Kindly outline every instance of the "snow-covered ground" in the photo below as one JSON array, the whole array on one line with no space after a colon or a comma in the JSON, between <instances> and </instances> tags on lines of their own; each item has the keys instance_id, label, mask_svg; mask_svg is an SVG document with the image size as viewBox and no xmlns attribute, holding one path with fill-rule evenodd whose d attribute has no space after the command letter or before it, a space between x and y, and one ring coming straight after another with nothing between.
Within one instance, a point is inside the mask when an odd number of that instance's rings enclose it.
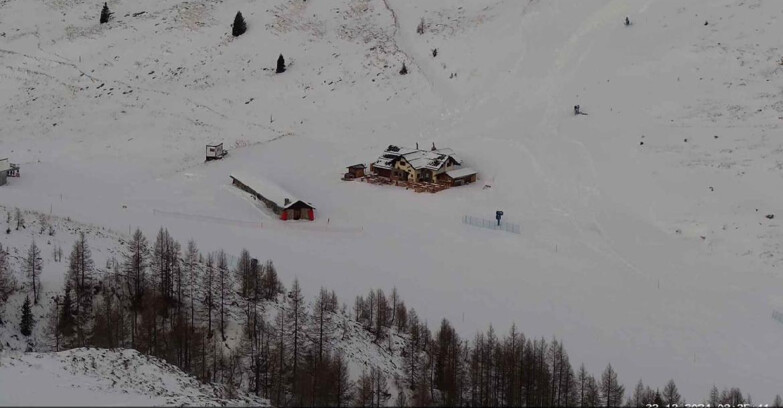
<instances>
[{"instance_id":1,"label":"snow-covered ground","mask_svg":"<svg viewBox=\"0 0 783 408\"><path fill-rule=\"evenodd\" d=\"M503 331L516 321L528 335L563 338L572 357L596 373L610 361L624 381L661 384L673 377L687 399L702 398L713 384L738 386L762 401L780 392L783 326L771 318L772 310L782 310L783 195L777 187L783 167L780 25L783 3L769 0L581 0L336 0L332 1L264 0L111 2L116 19L105 25L96 24L101 5L72 0L1 0L0 19L0 154L22 165L22 177L0 188L0 204L42 211L118 231L138 226L150 237L164 224L178 240L196 239L202 250L247 248L259 258L272 258L285 281L298 277L309 295L322 286L336 289L343 302L371 287L398 288L408 304L434 325L445 316L467 337L491 324ZM481 176L478 184L430 194L339 180L345 165L372 161L388 145L452 147ZM317 207L315 223L280 223L229 184L231 171L257 172ZM522 235L508 234L462 225L463 214L491 218L497 209L522 226ZM203 163L204 144L222 140L231 151L223 161ZM238 9L246 16L248 33L232 39L229 26ZM61 267L50 263L44 275L51 290L62 283ZM272 74L279 53L293 63L283 75ZM415 34L421 18L425 17L425 34ZM576 103L589 115L572 115ZM404 60L410 74L397 75Z\"/></svg>"},{"instance_id":2,"label":"snow-covered ground","mask_svg":"<svg viewBox=\"0 0 783 408\"><path fill-rule=\"evenodd\" d=\"M269 406L265 400L248 396L229 398L223 389L202 384L196 379L184 373L176 367L152 357L145 356L134 350L82 349L53 353L30 353L0 352L0 405L7 406L231 406Z\"/></svg>"}]
</instances>

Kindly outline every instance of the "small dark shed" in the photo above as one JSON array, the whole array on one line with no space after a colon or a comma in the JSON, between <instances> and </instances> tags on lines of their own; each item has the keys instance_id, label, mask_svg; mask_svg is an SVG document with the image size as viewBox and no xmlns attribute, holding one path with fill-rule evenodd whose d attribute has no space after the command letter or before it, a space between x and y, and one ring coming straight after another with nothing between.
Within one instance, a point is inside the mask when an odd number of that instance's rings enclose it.
<instances>
[{"instance_id":1,"label":"small dark shed","mask_svg":"<svg viewBox=\"0 0 783 408\"><path fill-rule=\"evenodd\" d=\"M363 177L365 176L365 172L366 166L363 164L356 164L348 167L347 166L348 172L344 174L344 179L348 180L351 179Z\"/></svg>"}]
</instances>

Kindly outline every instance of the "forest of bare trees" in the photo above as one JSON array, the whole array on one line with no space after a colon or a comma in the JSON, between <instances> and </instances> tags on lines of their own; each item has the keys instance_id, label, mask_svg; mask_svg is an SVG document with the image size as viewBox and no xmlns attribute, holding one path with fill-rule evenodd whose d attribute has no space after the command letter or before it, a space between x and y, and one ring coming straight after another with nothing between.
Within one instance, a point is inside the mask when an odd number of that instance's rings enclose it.
<instances>
[{"instance_id":1,"label":"forest of bare trees","mask_svg":"<svg viewBox=\"0 0 783 408\"><path fill-rule=\"evenodd\" d=\"M164 228L160 230L151 246L139 229L124 244L122 259L110 259L103 268L96 268L84 233L79 235L70 252L61 292L53 301L47 327L52 347L58 350L76 347L132 348L166 360L206 382L216 382L269 399L274 406L621 406L684 404L674 380L653 389L640 381L627 392L611 363L596 377L582 365L575 369L561 339L529 338L514 325L503 335L491 327L467 340L445 318L433 329L403 302L395 288L389 295L378 288L354 299L352 307L339 303L336 293L322 288L311 303L305 299L298 279L287 289L281 284L272 261L260 262L244 249L232 267L225 251L201 253L193 240L183 249ZM349 325L367 336L379 351L400 357L401 366L391 370L369 364L352 381L348 358L337 344L351 334ZM753 403L739 388L714 389L700 402L728 404ZM33 299L38 294L39 252L33 243L22 263ZM15 286L5 251L0 246L0 300L6 300ZM228 337L241 339L229 343Z\"/></svg>"}]
</instances>

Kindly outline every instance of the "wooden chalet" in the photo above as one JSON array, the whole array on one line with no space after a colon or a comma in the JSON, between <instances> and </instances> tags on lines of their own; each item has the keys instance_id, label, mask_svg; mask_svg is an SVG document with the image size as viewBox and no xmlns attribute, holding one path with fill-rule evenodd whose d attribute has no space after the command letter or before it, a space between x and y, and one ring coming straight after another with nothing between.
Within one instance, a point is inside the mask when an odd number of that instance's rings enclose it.
<instances>
[{"instance_id":1,"label":"wooden chalet","mask_svg":"<svg viewBox=\"0 0 783 408\"><path fill-rule=\"evenodd\" d=\"M377 176L384 177L394 181L400 180L410 183L438 183L453 186L471 183L477 181L477 172L469 168L463 166L463 162L450 148L436 149L422 150L390 145L383 153L370 167L370 171Z\"/></svg>"},{"instance_id":2,"label":"wooden chalet","mask_svg":"<svg viewBox=\"0 0 783 408\"><path fill-rule=\"evenodd\" d=\"M249 193L255 198L262 202L277 215L279 215L281 220L315 220L315 207L310 203L300 200L277 185L267 180L240 173L232 173L230 176L233 185Z\"/></svg>"}]
</instances>

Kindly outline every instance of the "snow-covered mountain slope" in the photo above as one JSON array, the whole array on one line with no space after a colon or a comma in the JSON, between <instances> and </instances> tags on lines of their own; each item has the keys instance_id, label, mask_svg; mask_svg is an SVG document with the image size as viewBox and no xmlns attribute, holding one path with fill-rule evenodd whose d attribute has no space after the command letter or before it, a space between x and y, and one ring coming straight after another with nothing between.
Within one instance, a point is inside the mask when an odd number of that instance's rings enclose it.
<instances>
[{"instance_id":1,"label":"snow-covered mountain slope","mask_svg":"<svg viewBox=\"0 0 783 408\"><path fill-rule=\"evenodd\" d=\"M702 396L713 383L738 385L758 399L780 392L783 325L770 318L773 309L783 310L780 211L782 92L778 21L783 3L766 0L583 0L427 0L309 0L143 1L109 3L116 19L98 26L99 3L7 0L0 3L0 152L22 165L22 177L0 188L0 203L67 216L121 231L138 224L149 236L165 224L180 241L195 237L203 250L247 247L298 278L312 294L320 285L337 289L343 300L373 287L398 287L410 304L432 322L447 316L467 337L491 323L502 330L515 320L528 334L563 337L574 359L597 371L609 360L623 378L661 384L673 377L685 396ZM480 173L481 183L432 195L339 180L344 165L371 161L388 145L451 146ZM263 174L317 207L318 222L310 224L280 224L228 184L233 170ZM461 224L463 214L491 217L499 209L522 226L522 234L501 234ZM204 143L217 139L233 149L225 160L203 164ZM250 27L245 36L231 38L228 26L239 9ZM293 64L280 76L271 71L280 52ZM422 16L425 20L425 34L415 34ZM589 115L572 115L576 103ZM404 60L410 74L397 75Z\"/></svg>"},{"instance_id":2,"label":"snow-covered mountain slope","mask_svg":"<svg viewBox=\"0 0 783 408\"><path fill-rule=\"evenodd\" d=\"M134 406L185 406L269 406L267 401L251 396L228 397L225 390L217 387L205 385L173 366L152 357L145 356L134 350L75 349L56 353L30 353L0 352L0 405L51 406L104 406L111 405Z\"/></svg>"},{"instance_id":3,"label":"snow-covered mountain slope","mask_svg":"<svg viewBox=\"0 0 783 408\"><path fill-rule=\"evenodd\" d=\"M50 323L54 297L62 294L64 278L68 265L67 261L70 248L80 233L85 233L98 276L103 276L110 271L105 265L112 257L122 261L126 235L110 229L26 210L23 214L25 227L17 231L13 225L10 234L0 233L0 244L10 255L10 263L20 287L0 309L0 351L6 350L15 359L49 359L62 353L20 353L26 351L53 351L56 346ZM391 335L379 344L369 332L344 311L327 313L324 328L326 333L324 342L330 350L342 353L348 364L350 377L355 380L366 370L377 367L391 379L401 375L403 339L394 329L390 331ZM40 303L31 305L35 323L31 337L20 334L21 306L28 294L29 285L22 273L22 264L30 245L34 240L41 250L43 269L40 277L42 293ZM220 344L224 352L229 353L241 346L245 316L242 301L237 292L230 292L226 303L227 317L226 340ZM282 298L277 300L262 303L259 307L265 314L267 321L272 322L283 306ZM108 364L117 357L117 353L91 349L83 353ZM52 379L51 386L71 387L68 376L61 381ZM173 396L187 397L191 394L171 390L169 401L178 401ZM308 321L302 324L308 328L304 332L315 333L317 323ZM58 248L62 248L64 260L56 262L52 253ZM290 284L290 274L281 270L281 277L286 285ZM15 213L14 209L0 205L0 214ZM238 258L229 252L227 256L233 268ZM158 399L138 402L146 405L155 404ZM205 325L204 317L200 313L195 320ZM42 223L53 228L51 236L48 227L41 228ZM31 366L20 366L19 370L29 370ZM10 405L0 397L0 405ZM103 373L99 370L90 375L99 376ZM14 401L24 401L23 395ZM204 294L198 293L198 299L202 299ZM306 299L306 304L310 305L312 299ZM0 371L3 363L0 357ZM72 404L79 404L76 398ZM151 398L155 393L147 393Z\"/></svg>"},{"instance_id":4,"label":"snow-covered mountain slope","mask_svg":"<svg viewBox=\"0 0 783 408\"><path fill-rule=\"evenodd\" d=\"M0 348L20 351L29 350L47 350L55 344L50 344L47 323L54 297L62 294L66 271L68 267L68 255L80 233L84 233L89 244L97 272L103 274L106 270L106 262L111 258L122 259L123 242L127 237L118 232L99 226L28 210L21 211L24 227L16 230L15 208L0 206L0 215L4 222L0 236L0 245L9 253L9 262L19 288L26 288L12 295L0 311L0 316L5 324L0 326ZM23 273L23 262L33 241L40 250L42 265L42 271L40 277L41 292L39 304L32 304L33 317L37 323L33 328L33 335L28 338L20 335L19 328L21 317L21 307L31 287L29 278ZM6 217L10 212L12 219L10 232L6 233ZM62 259L56 258L54 253L59 250L62 254Z\"/></svg>"}]
</instances>

